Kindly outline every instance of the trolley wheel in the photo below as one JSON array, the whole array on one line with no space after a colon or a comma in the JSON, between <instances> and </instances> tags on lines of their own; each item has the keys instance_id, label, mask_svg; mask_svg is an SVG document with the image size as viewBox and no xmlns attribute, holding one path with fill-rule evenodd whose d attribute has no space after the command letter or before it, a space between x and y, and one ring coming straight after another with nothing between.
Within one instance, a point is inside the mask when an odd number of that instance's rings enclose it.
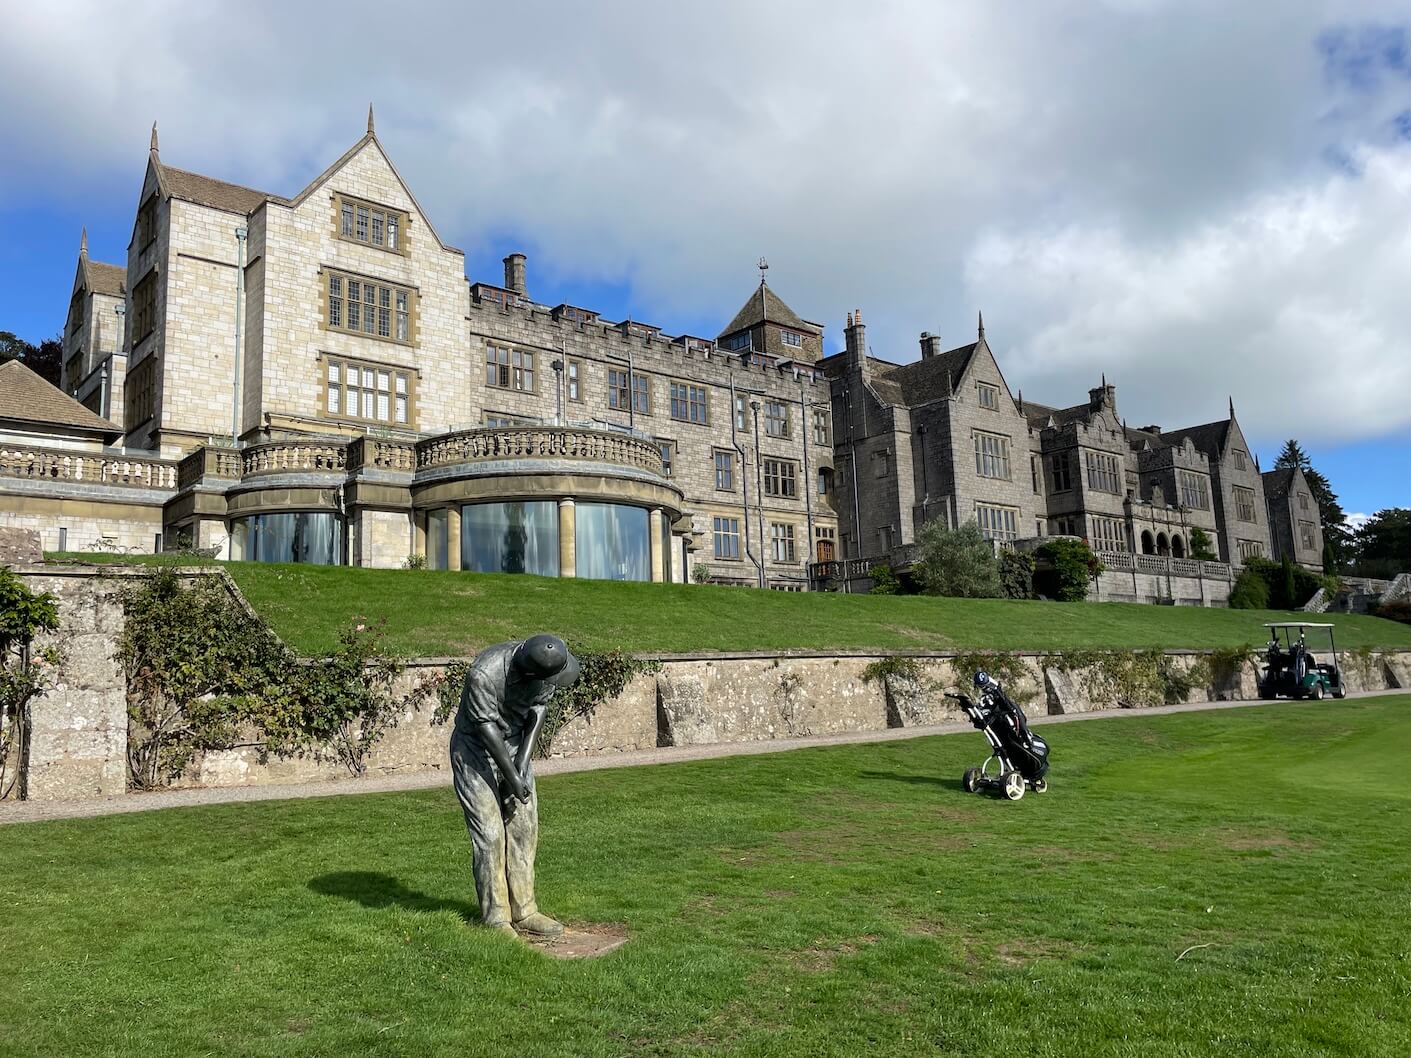
<instances>
[{"instance_id":1,"label":"trolley wheel","mask_svg":"<svg viewBox=\"0 0 1411 1058\"><path fill-rule=\"evenodd\" d=\"M1012 801L1017 801L1023 797L1025 790L1025 782L1022 775L1016 771L1010 771L1003 778L1003 790L1005 797Z\"/></svg>"},{"instance_id":2,"label":"trolley wheel","mask_svg":"<svg viewBox=\"0 0 1411 1058\"><path fill-rule=\"evenodd\" d=\"M1046 779L1040 778L1033 783L1033 789L1036 794L1043 794L1047 792L1049 787Z\"/></svg>"},{"instance_id":3,"label":"trolley wheel","mask_svg":"<svg viewBox=\"0 0 1411 1058\"><path fill-rule=\"evenodd\" d=\"M964 772L962 783L965 792L970 793L975 793L978 788L980 771L976 768L969 768Z\"/></svg>"},{"instance_id":4,"label":"trolley wheel","mask_svg":"<svg viewBox=\"0 0 1411 1058\"><path fill-rule=\"evenodd\" d=\"M1313 689L1309 692L1309 697L1316 701L1322 701L1325 695L1325 690L1322 682L1314 683Z\"/></svg>"}]
</instances>

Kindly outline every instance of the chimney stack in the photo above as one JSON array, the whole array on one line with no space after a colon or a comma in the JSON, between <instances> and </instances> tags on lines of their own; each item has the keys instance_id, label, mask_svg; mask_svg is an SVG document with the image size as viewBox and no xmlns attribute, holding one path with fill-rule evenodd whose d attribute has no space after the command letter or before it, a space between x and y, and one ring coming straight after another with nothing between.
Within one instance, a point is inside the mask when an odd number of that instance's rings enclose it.
<instances>
[{"instance_id":1,"label":"chimney stack","mask_svg":"<svg viewBox=\"0 0 1411 1058\"><path fill-rule=\"evenodd\" d=\"M1090 401L1089 406L1092 410L1096 411L1106 407L1116 414L1115 386L1107 383L1104 373L1100 387L1094 388L1089 390Z\"/></svg>"},{"instance_id":2,"label":"chimney stack","mask_svg":"<svg viewBox=\"0 0 1411 1058\"><path fill-rule=\"evenodd\" d=\"M862 319L860 309L855 309L848 317L848 321L845 332L847 359L849 366L865 370L867 354L865 335L865 329Z\"/></svg>"},{"instance_id":3,"label":"chimney stack","mask_svg":"<svg viewBox=\"0 0 1411 1058\"><path fill-rule=\"evenodd\" d=\"M923 332L920 337L921 354L923 359L928 359L937 356L942 352L940 336L934 335L929 332Z\"/></svg>"},{"instance_id":4,"label":"chimney stack","mask_svg":"<svg viewBox=\"0 0 1411 1058\"><path fill-rule=\"evenodd\" d=\"M505 288L522 296L527 296L526 279L525 254L516 252L504 258L505 279L504 284Z\"/></svg>"}]
</instances>

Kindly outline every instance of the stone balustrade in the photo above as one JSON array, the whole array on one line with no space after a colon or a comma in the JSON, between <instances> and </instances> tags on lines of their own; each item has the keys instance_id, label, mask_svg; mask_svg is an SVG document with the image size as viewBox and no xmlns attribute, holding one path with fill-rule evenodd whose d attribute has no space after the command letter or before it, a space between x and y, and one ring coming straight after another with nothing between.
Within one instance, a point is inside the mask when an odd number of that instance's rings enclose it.
<instances>
[{"instance_id":1,"label":"stone balustrade","mask_svg":"<svg viewBox=\"0 0 1411 1058\"><path fill-rule=\"evenodd\" d=\"M634 468L665 476L660 450L650 441L624 434L557 427L530 426L480 429L456 432L421 441L416 446L416 470L468 463L521 459L578 460Z\"/></svg>"},{"instance_id":2,"label":"stone balustrade","mask_svg":"<svg viewBox=\"0 0 1411 1058\"><path fill-rule=\"evenodd\" d=\"M172 490L177 487L177 463L162 460L103 453L82 453L36 447L4 444L0 446L0 477L81 485L103 485L153 490Z\"/></svg>"},{"instance_id":3,"label":"stone balustrade","mask_svg":"<svg viewBox=\"0 0 1411 1058\"><path fill-rule=\"evenodd\" d=\"M1231 574L1231 567L1225 563L1167 556L1102 551L1095 553L1108 572L1133 572L1152 575L1168 575L1177 577L1228 580Z\"/></svg>"},{"instance_id":4,"label":"stone balustrade","mask_svg":"<svg viewBox=\"0 0 1411 1058\"><path fill-rule=\"evenodd\" d=\"M178 465L177 488L184 490L206 478L237 479L241 476L243 468L241 453L237 449L222 448L208 445L194 451L182 458Z\"/></svg>"},{"instance_id":5,"label":"stone balustrade","mask_svg":"<svg viewBox=\"0 0 1411 1058\"><path fill-rule=\"evenodd\" d=\"M381 439L367 436L350 441L347 450L347 469L350 473L363 469L372 469L396 472L414 472L416 468L416 447L411 443Z\"/></svg>"},{"instance_id":6,"label":"stone balustrade","mask_svg":"<svg viewBox=\"0 0 1411 1058\"><path fill-rule=\"evenodd\" d=\"M302 473L344 473L347 465L347 447L340 444L281 441L261 444L244 449L242 453L242 478L265 474Z\"/></svg>"}]
</instances>

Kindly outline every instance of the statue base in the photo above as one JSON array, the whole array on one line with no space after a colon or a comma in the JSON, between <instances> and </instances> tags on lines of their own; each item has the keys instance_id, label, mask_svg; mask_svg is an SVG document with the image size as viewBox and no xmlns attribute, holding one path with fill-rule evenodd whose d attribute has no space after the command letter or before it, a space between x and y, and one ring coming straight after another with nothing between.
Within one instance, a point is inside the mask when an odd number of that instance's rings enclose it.
<instances>
[{"instance_id":1,"label":"statue base","mask_svg":"<svg viewBox=\"0 0 1411 1058\"><path fill-rule=\"evenodd\" d=\"M533 947L552 957L563 959L576 959L597 957L618 949L627 943L628 937L624 929L613 927L600 927L591 931L566 927L563 933L557 937L543 938L521 935L521 939Z\"/></svg>"}]
</instances>

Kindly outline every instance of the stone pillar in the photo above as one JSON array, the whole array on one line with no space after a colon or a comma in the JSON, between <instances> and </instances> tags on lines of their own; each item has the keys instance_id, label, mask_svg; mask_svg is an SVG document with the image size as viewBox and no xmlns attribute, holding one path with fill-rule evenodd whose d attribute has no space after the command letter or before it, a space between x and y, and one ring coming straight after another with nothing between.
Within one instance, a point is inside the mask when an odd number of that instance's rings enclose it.
<instances>
[{"instance_id":1,"label":"stone pillar","mask_svg":"<svg viewBox=\"0 0 1411 1058\"><path fill-rule=\"evenodd\" d=\"M649 548L651 575L652 582L659 583L664 581L664 556L662 547L663 527L663 511L659 508L655 508L650 511L649 522Z\"/></svg>"},{"instance_id":2,"label":"stone pillar","mask_svg":"<svg viewBox=\"0 0 1411 1058\"><path fill-rule=\"evenodd\" d=\"M576 577L576 504L574 498L562 498L558 501L559 515L558 521L559 543L559 576L564 577Z\"/></svg>"},{"instance_id":3,"label":"stone pillar","mask_svg":"<svg viewBox=\"0 0 1411 1058\"><path fill-rule=\"evenodd\" d=\"M413 514L413 528L412 555L420 557L424 559L428 557L427 544L427 514L425 510L416 510Z\"/></svg>"},{"instance_id":4,"label":"stone pillar","mask_svg":"<svg viewBox=\"0 0 1411 1058\"><path fill-rule=\"evenodd\" d=\"M454 505L447 509L447 570L462 570L461 553L461 510L459 505Z\"/></svg>"}]
</instances>

